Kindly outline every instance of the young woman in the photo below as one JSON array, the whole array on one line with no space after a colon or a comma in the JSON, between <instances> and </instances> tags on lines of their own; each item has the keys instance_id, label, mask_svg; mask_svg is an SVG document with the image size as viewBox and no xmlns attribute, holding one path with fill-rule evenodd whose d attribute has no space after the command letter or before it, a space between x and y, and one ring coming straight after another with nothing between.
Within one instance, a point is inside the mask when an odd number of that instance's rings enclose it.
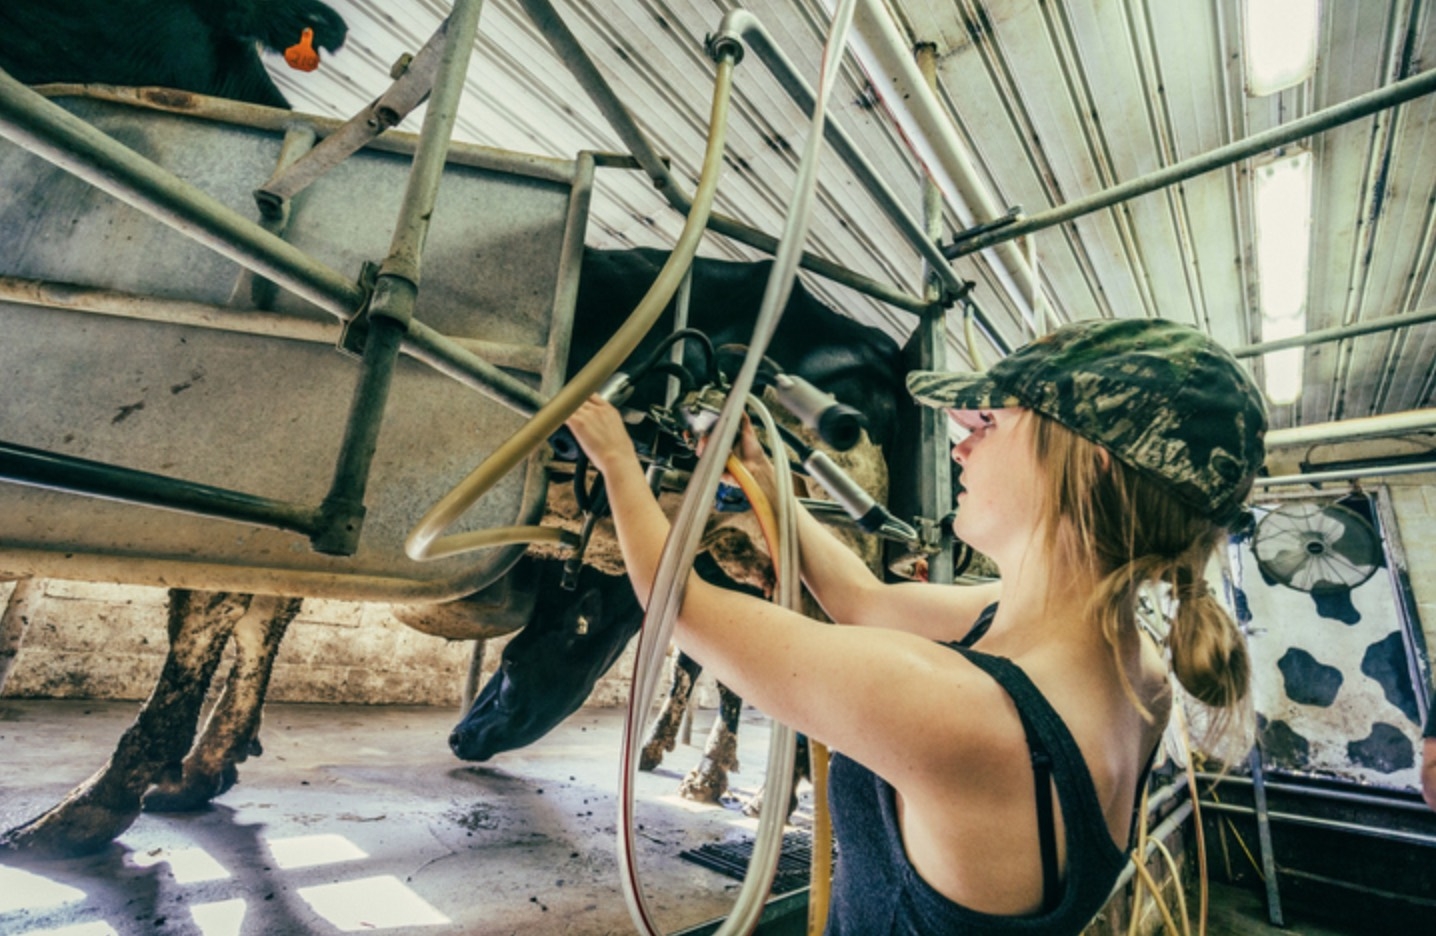
<instances>
[{"instance_id":1,"label":"young woman","mask_svg":"<svg viewBox=\"0 0 1436 936\"><path fill-rule=\"evenodd\" d=\"M882 583L809 515L800 514L803 581L839 628L690 577L675 634L684 649L752 705L831 747L830 801L839 850L828 930L829 934L1078 933L1103 904L1125 862L1139 793L1171 707L1168 662L1189 692L1216 707L1232 709L1246 696L1247 662L1239 633L1203 585L1207 559L1238 512L1262 458L1265 414L1260 396L1234 359L1195 329L1159 320L1101 321L1068 325L1005 358L985 374L912 373L907 384L919 402L951 409L970 435L952 450L962 476L953 532L998 565L1000 581L976 587ZM568 425L605 479L628 572L645 607L668 529L616 410L595 398L574 414ZM1165 581L1177 606L1166 655L1140 633L1135 618L1138 587ZM746 425L740 456L769 491L773 469Z\"/></svg>"}]
</instances>

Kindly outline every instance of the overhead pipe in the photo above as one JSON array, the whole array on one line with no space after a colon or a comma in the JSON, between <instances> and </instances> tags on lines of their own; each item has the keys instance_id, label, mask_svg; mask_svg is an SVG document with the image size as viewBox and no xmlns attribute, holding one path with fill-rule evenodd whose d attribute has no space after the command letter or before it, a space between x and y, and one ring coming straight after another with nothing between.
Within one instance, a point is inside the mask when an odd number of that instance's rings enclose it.
<instances>
[{"instance_id":1,"label":"overhead pipe","mask_svg":"<svg viewBox=\"0 0 1436 936\"><path fill-rule=\"evenodd\" d=\"M949 259L956 259L1075 219L1150 192L1170 186L1272 149L1354 121L1436 91L1436 68L1316 112L1308 116L1215 149L1094 194L1015 221L1011 224L944 247L943 254Z\"/></svg>"},{"instance_id":2,"label":"overhead pipe","mask_svg":"<svg viewBox=\"0 0 1436 936\"><path fill-rule=\"evenodd\" d=\"M1281 350L1329 342L1366 334L1412 326L1436 320L1436 308L1385 317L1348 325L1316 330L1297 336L1257 343L1232 350L1233 356L1239 358L1254 357Z\"/></svg>"},{"instance_id":3,"label":"overhead pipe","mask_svg":"<svg viewBox=\"0 0 1436 936\"><path fill-rule=\"evenodd\" d=\"M852 50L887 111L897 123L913 154L940 189L964 226L970 228L1008 214L1006 206L998 206L982 181L952 121L928 85L914 59L911 44L881 2L861 3L854 16ZM1035 272L1022 252L1004 238L991 245L998 248L986 258L1006 293L1024 313L1035 330L1041 330L1036 306L1016 280L1020 279L1040 291ZM989 320L978 317L990 341L1005 355L1012 350ZM962 256L988 248L976 246L962 252ZM946 260L955 257L943 250Z\"/></svg>"},{"instance_id":4,"label":"overhead pipe","mask_svg":"<svg viewBox=\"0 0 1436 936\"><path fill-rule=\"evenodd\" d=\"M540 29L559 57L588 94L642 169L652 179L657 191L680 214L688 215L694 201L674 177L665 158L658 152L609 84L588 53L555 10L550 0L520 0L527 14ZM802 267L837 283L907 312L920 312L930 304L923 300L813 254L803 251L799 263ZM708 229L770 254L775 254L780 246L778 238L714 211L708 218Z\"/></svg>"},{"instance_id":5,"label":"overhead pipe","mask_svg":"<svg viewBox=\"0 0 1436 936\"><path fill-rule=\"evenodd\" d=\"M1436 473L1436 461L1429 462L1360 468L1349 468L1270 477L1259 477L1255 479L1254 486L1262 488L1296 485L1312 485L1330 482L1386 477L1404 474Z\"/></svg>"},{"instance_id":6,"label":"overhead pipe","mask_svg":"<svg viewBox=\"0 0 1436 936\"><path fill-rule=\"evenodd\" d=\"M1266 434L1265 443L1267 450L1335 442L1345 442L1422 432L1436 432L1436 408L1422 409L1273 430Z\"/></svg>"},{"instance_id":7,"label":"overhead pipe","mask_svg":"<svg viewBox=\"0 0 1436 936\"><path fill-rule=\"evenodd\" d=\"M824 124L824 137L836 156L850 168L884 213L923 257L931 274L941 280L949 297L965 294L968 287L943 256L925 224L911 217L882 177L862 155L851 138L837 122L829 121ZM736 8L725 14L717 35L742 39L759 57L797 105L811 115L814 105L814 94L797 69L783 53L759 19L746 9ZM1001 350L1009 351L990 321L979 312L979 320ZM942 302L940 296L930 302Z\"/></svg>"}]
</instances>

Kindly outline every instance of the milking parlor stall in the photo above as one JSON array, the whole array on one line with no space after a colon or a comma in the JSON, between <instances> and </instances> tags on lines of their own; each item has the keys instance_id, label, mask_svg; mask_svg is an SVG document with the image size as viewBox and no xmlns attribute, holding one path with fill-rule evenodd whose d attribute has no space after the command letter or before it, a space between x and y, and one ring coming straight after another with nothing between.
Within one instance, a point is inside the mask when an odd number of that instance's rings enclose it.
<instances>
[{"instance_id":1,"label":"milking parlor stall","mask_svg":"<svg viewBox=\"0 0 1436 936\"><path fill-rule=\"evenodd\" d=\"M1237 619L1251 659L1253 713L1238 740L1206 745L1202 709L1181 699L1144 795L1133 857L1089 933L1436 932L1436 816L1421 797L1436 607L1436 147L1436 22L1423 3L768 0L762 2L336 1L327 20L309 2L234 3L264 29L192 36L255 55L290 108L202 92L171 70L116 80L100 61L135 36L112 36L74 75L0 78L0 933L821 933L834 854L825 794L826 752L703 677L670 641L688 570L817 614L798 583L792 504L802 502L888 580L981 584L999 572L950 533L958 426L902 390L907 369L982 369L1062 323L1085 318L1167 317L1204 329L1248 368L1269 399L1268 454L1243 523L1208 569L1208 586ZM601 492L562 423L596 391L619 404L674 526L646 616L628 588ZM745 410L767 439L786 441L796 481L768 505L724 461ZM1172 605L1154 589L1141 623L1160 642Z\"/></svg>"}]
</instances>

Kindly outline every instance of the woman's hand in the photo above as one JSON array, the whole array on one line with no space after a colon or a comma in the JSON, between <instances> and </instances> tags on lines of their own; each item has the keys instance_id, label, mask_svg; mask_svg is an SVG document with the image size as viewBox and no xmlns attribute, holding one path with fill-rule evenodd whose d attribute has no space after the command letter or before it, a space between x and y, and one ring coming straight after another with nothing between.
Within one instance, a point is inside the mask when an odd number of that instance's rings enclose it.
<instances>
[{"instance_id":1,"label":"woman's hand","mask_svg":"<svg viewBox=\"0 0 1436 936\"><path fill-rule=\"evenodd\" d=\"M624 423L617 409L595 394L583 403L567 420L567 425L595 468L607 475L610 469L628 460L637 465L637 455Z\"/></svg>"}]
</instances>

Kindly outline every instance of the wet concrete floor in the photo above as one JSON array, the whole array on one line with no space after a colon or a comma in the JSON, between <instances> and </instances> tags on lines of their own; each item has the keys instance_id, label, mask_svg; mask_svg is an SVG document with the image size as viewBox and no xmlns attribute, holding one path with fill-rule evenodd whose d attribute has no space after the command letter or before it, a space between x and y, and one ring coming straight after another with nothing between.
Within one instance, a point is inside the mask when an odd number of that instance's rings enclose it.
<instances>
[{"instance_id":1,"label":"wet concrete floor","mask_svg":"<svg viewBox=\"0 0 1436 936\"><path fill-rule=\"evenodd\" d=\"M382 931L393 936L416 934L602 934L635 932L620 886L616 849L618 765L624 714L621 709L583 709L535 745L474 765L455 760L445 741L458 713L439 708L275 704L267 708L261 737L265 753L240 765L240 783L201 813L141 816L110 848L89 857L46 861L0 851L0 934L87 936L162 934L238 936ZM665 932L680 931L728 913L740 882L678 858L684 849L750 837L756 828L735 802L719 806L695 805L677 797L678 781L701 757L697 747L679 747L655 773L639 775L637 787L639 860L648 901ZM42 813L103 764L139 708L134 702L0 700L0 828L9 828ZM731 779L735 793L751 796L762 784L768 732L766 719L755 713L746 718L739 747L744 769ZM796 825L810 822L810 793L805 785ZM700 713L693 740L700 745L711 713Z\"/></svg>"}]
</instances>

